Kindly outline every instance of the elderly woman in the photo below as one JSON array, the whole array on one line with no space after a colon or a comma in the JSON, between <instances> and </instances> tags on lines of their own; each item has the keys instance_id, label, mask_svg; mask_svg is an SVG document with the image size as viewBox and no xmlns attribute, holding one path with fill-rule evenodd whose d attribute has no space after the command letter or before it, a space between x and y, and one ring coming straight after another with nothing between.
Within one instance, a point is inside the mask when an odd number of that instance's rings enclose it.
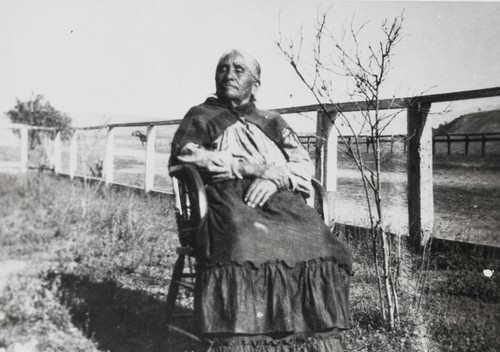
<instances>
[{"instance_id":1,"label":"elderly woman","mask_svg":"<svg viewBox=\"0 0 500 352\"><path fill-rule=\"evenodd\" d=\"M204 178L209 205L208 215L202 231L211 245L211 252L208 257L203 253L197 253L198 269L196 308L199 315L201 333L211 344L210 351L224 352L229 351L313 351L330 352L341 351L338 332L349 327L348 294L352 261L350 251L333 236L314 209L307 206L304 200L310 193L313 166L309 156L288 124L276 113L257 109L254 103L260 84L261 69L256 60L241 51L234 50L223 55L216 66L216 95L188 111L173 139L171 163L188 163L196 166Z\"/></svg>"}]
</instances>

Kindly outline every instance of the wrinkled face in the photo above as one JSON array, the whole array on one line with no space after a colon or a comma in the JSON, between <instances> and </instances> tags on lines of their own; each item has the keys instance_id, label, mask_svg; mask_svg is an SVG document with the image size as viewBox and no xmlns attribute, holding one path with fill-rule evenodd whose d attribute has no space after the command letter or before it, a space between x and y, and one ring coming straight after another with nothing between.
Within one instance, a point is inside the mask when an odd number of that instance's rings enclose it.
<instances>
[{"instance_id":1,"label":"wrinkled face","mask_svg":"<svg viewBox=\"0 0 500 352\"><path fill-rule=\"evenodd\" d=\"M252 65L245 60L245 58L237 54L233 54L227 56L220 61L218 66L217 66L215 78L216 82L216 94L219 98L229 100L235 106L247 104L256 93L260 85L260 81L256 78L252 69Z\"/></svg>"}]
</instances>

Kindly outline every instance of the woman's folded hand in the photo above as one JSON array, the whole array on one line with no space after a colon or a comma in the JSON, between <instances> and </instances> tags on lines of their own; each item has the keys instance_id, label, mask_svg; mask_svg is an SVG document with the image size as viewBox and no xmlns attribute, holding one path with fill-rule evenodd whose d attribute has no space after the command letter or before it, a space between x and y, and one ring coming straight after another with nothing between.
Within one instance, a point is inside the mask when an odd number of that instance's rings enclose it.
<instances>
[{"instance_id":1,"label":"woman's folded hand","mask_svg":"<svg viewBox=\"0 0 500 352\"><path fill-rule=\"evenodd\" d=\"M238 165L236 173L244 177L255 178L255 179L247 191L244 200L249 207L263 206L268 201L271 196L279 190L289 186L290 182L286 167L273 165L257 165L243 162Z\"/></svg>"},{"instance_id":2,"label":"woman's folded hand","mask_svg":"<svg viewBox=\"0 0 500 352\"><path fill-rule=\"evenodd\" d=\"M282 189L288 187L290 182L286 167L282 166L270 165L266 165L259 176L260 178L265 179L271 181L276 184L278 189Z\"/></svg>"},{"instance_id":3,"label":"woman's folded hand","mask_svg":"<svg viewBox=\"0 0 500 352\"><path fill-rule=\"evenodd\" d=\"M249 206L253 208L257 206L261 207L268 201L270 197L278 191L277 185L273 182L269 180L261 178L256 178L252 183L246 193L244 199L245 203Z\"/></svg>"},{"instance_id":4,"label":"woman's folded hand","mask_svg":"<svg viewBox=\"0 0 500 352\"><path fill-rule=\"evenodd\" d=\"M269 165L260 165L244 162L237 162L233 167L236 175L242 175L239 177L252 178L259 178L271 181L280 189L288 187L290 183L289 175L285 166Z\"/></svg>"}]
</instances>

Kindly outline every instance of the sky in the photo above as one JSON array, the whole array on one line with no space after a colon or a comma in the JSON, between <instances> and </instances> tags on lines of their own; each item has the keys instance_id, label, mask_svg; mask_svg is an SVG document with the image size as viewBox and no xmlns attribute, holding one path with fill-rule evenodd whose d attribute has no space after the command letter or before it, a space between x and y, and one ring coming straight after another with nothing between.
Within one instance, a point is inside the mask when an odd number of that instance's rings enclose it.
<instances>
[{"instance_id":1,"label":"sky","mask_svg":"<svg viewBox=\"0 0 500 352\"><path fill-rule=\"evenodd\" d=\"M216 63L223 52L236 48L249 52L260 62L262 69L262 85L257 99L260 108L275 108L316 103L275 44L280 32L285 37L296 38L302 27L305 54L314 39L314 28L319 13L328 8L331 27L335 32L352 21L357 24L367 23L367 40L377 40L381 22L404 13L404 35L396 50L383 98L415 95L425 91L430 94L495 87L500 86L500 2L369 1L359 2L276 0L211 0L170 1L160 0L0 0L0 113L15 107L16 99L27 100L35 94L42 94L57 109L70 115L78 126L115 122L175 119L181 118L191 106L198 104L214 92L214 72ZM500 107L500 98L454 106L456 112L487 107ZM340 77L334 93L338 102L347 100L344 83Z\"/></svg>"}]
</instances>

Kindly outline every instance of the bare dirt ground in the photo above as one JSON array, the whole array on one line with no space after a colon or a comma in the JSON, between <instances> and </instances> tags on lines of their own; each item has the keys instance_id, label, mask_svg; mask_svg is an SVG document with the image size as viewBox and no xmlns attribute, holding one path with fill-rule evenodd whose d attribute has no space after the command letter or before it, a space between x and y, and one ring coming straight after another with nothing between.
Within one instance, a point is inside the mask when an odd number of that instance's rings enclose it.
<instances>
[{"instance_id":1,"label":"bare dirt ground","mask_svg":"<svg viewBox=\"0 0 500 352\"><path fill-rule=\"evenodd\" d=\"M500 238L497 234L497 230L500 225L500 155L487 155L473 154L469 155L459 154L448 155L444 153L434 155L433 173L434 211L435 224L434 237L495 246L500 246ZM382 156L382 186L383 208L386 225L392 233L407 234L408 226L406 155L402 148L395 148L393 153L386 151ZM365 227L368 223L368 212L360 176L353 163L339 152L338 196L335 204L336 220L341 223Z\"/></svg>"},{"instance_id":2,"label":"bare dirt ground","mask_svg":"<svg viewBox=\"0 0 500 352\"><path fill-rule=\"evenodd\" d=\"M499 211L500 207L500 172L477 169L470 170L462 168L444 169L434 169L434 209L435 225L434 232L436 237L441 238L489 245L500 246L500 239L497 234L497 230L500 223ZM360 226L368 226L368 212L360 178L356 171L339 169L338 192L335 204L336 218L337 222ZM402 234L407 233L408 229L407 188L406 173L383 173L384 207L386 225L391 232Z\"/></svg>"}]
</instances>

